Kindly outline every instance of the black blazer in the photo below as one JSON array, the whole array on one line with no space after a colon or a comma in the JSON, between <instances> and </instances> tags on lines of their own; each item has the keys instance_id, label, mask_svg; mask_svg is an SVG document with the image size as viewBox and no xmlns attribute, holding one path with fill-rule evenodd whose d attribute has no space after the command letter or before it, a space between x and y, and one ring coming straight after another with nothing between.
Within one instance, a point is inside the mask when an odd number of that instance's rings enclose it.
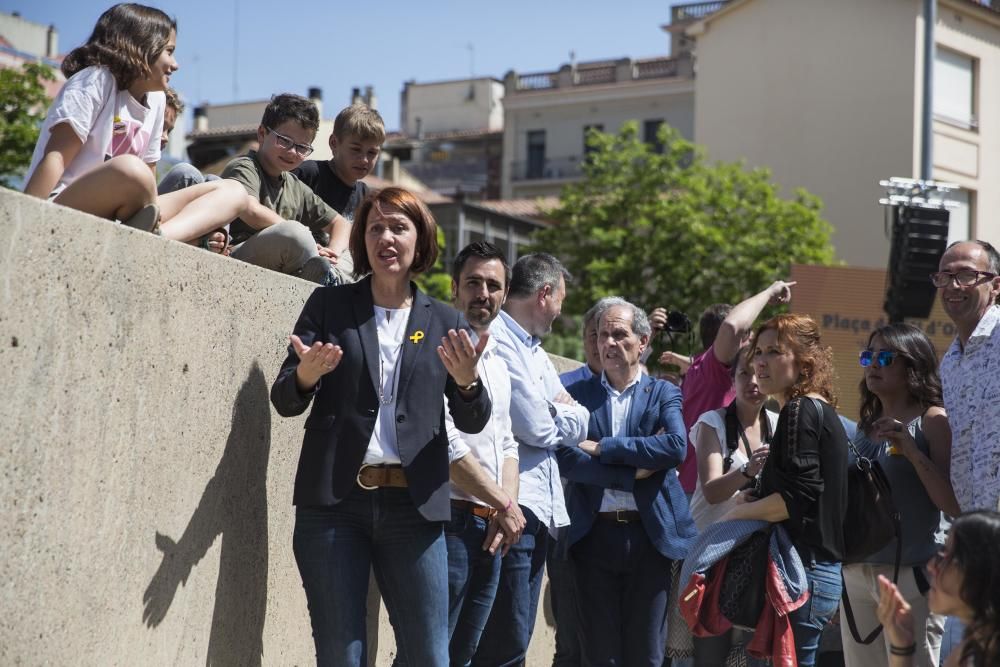
<instances>
[{"instance_id":1,"label":"black blazer","mask_svg":"<svg viewBox=\"0 0 1000 667\"><path fill-rule=\"evenodd\" d=\"M336 368L324 376L312 393L300 394L294 377L299 358L291 347L271 390L271 402L281 416L298 416L314 401L311 411L305 422L305 434L296 475L293 502L297 505L333 505L351 494L371 437L380 405L377 394L379 355L370 277L351 285L317 288L308 299L293 331L308 346L317 341L339 345L344 355ZM491 415L489 394L481 389L472 400L463 400L435 350L449 329L469 328L463 316L451 307L428 297L413 285L414 296L403 345L395 418L400 456L414 504L425 518L434 521L450 520L448 444L443 410L445 395L457 428L468 433L481 432Z\"/></svg>"}]
</instances>

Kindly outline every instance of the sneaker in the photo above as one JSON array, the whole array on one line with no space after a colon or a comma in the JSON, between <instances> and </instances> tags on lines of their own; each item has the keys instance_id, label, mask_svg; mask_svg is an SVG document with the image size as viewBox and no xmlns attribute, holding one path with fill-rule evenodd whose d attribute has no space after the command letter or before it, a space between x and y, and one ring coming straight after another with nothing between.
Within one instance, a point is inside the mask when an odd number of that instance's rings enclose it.
<instances>
[{"instance_id":1,"label":"sneaker","mask_svg":"<svg viewBox=\"0 0 1000 667\"><path fill-rule=\"evenodd\" d=\"M127 220L123 221L123 225L144 231L155 233L160 221L160 212L158 206L154 203L146 205Z\"/></svg>"},{"instance_id":2,"label":"sneaker","mask_svg":"<svg viewBox=\"0 0 1000 667\"><path fill-rule=\"evenodd\" d=\"M329 261L325 258L317 255L309 259L298 273L300 278L323 285L327 285L331 268Z\"/></svg>"}]
</instances>

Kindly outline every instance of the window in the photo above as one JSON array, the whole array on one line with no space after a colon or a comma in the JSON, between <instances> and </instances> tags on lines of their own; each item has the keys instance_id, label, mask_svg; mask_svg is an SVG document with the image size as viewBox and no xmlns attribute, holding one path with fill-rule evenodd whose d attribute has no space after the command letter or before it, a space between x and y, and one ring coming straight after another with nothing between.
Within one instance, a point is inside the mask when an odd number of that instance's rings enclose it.
<instances>
[{"instance_id":1,"label":"window","mask_svg":"<svg viewBox=\"0 0 1000 667\"><path fill-rule=\"evenodd\" d=\"M527 149L526 178L531 179L543 178L545 163L545 152L546 134L545 130L536 130L527 132Z\"/></svg>"},{"instance_id":2,"label":"window","mask_svg":"<svg viewBox=\"0 0 1000 667\"><path fill-rule=\"evenodd\" d=\"M596 149L589 145L588 139L591 131L603 132L604 128L603 124L589 124L583 126L583 154L584 156L588 155Z\"/></svg>"},{"instance_id":3,"label":"window","mask_svg":"<svg viewBox=\"0 0 1000 667\"><path fill-rule=\"evenodd\" d=\"M933 88L933 113L939 119L962 127L971 129L976 127L975 100L975 84L976 62L974 58L939 47L936 51Z\"/></svg>"},{"instance_id":4,"label":"window","mask_svg":"<svg viewBox=\"0 0 1000 667\"><path fill-rule=\"evenodd\" d=\"M660 128L664 123L664 119L653 119L649 120L645 120L643 124L643 141L652 147L655 152L662 153L664 148L663 144L659 141L658 134Z\"/></svg>"}]
</instances>

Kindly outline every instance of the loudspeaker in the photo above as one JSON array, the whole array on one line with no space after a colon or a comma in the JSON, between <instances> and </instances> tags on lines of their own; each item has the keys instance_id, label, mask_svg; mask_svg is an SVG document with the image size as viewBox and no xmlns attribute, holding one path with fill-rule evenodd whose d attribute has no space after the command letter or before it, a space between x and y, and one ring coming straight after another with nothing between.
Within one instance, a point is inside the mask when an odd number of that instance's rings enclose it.
<instances>
[{"instance_id":1,"label":"loudspeaker","mask_svg":"<svg viewBox=\"0 0 1000 667\"><path fill-rule=\"evenodd\" d=\"M884 309L891 322L901 322L905 318L925 318L929 316L937 290L930 281L929 274L938 270L940 259L947 246L949 223L949 211L943 208L923 208L907 206L894 206L890 208L891 224L891 247L887 272Z\"/></svg>"}]
</instances>

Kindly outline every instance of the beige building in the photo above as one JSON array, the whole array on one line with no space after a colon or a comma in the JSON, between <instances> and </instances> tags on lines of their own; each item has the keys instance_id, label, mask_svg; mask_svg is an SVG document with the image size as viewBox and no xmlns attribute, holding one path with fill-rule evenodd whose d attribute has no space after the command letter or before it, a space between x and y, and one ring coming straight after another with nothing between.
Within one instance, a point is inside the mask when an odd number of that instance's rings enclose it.
<instances>
[{"instance_id":1,"label":"beige building","mask_svg":"<svg viewBox=\"0 0 1000 667\"><path fill-rule=\"evenodd\" d=\"M919 173L923 18L921 0L733 0L719 9L687 27L685 38L693 41L698 78L694 93L694 139L707 147L711 158L728 161L742 159L752 166L767 166L788 194L800 186L820 196L825 204L824 215L835 228L834 242L839 258L854 266L885 267L889 244L883 229L879 180L892 176L913 177ZM935 61L933 178L961 185L961 207L952 213L952 238L977 237L1000 243L1000 64L1000 4L992 7L973 0L939 0L936 27L937 56Z\"/></svg>"},{"instance_id":2,"label":"beige building","mask_svg":"<svg viewBox=\"0 0 1000 667\"><path fill-rule=\"evenodd\" d=\"M638 120L643 139L653 143L659 126L665 122L676 128L687 138L693 137L694 117L693 109L694 85L691 58L682 55L641 60L624 59L563 65L558 71L525 74L511 71L505 76L503 157L501 194L504 199L558 195L563 185L579 179L586 152L585 138L588 128L615 133L627 120Z\"/></svg>"},{"instance_id":3,"label":"beige building","mask_svg":"<svg viewBox=\"0 0 1000 667\"><path fill-rule=\"evenodd\" d=\"M460 131L498 131L503 129L503 105L504 87L503 83L491 77L419 83L415 81L406 81L401 95L400 126L402 134L414 137L421 136L426 133L444 133Z\"/></svg>"}]
</instances>

